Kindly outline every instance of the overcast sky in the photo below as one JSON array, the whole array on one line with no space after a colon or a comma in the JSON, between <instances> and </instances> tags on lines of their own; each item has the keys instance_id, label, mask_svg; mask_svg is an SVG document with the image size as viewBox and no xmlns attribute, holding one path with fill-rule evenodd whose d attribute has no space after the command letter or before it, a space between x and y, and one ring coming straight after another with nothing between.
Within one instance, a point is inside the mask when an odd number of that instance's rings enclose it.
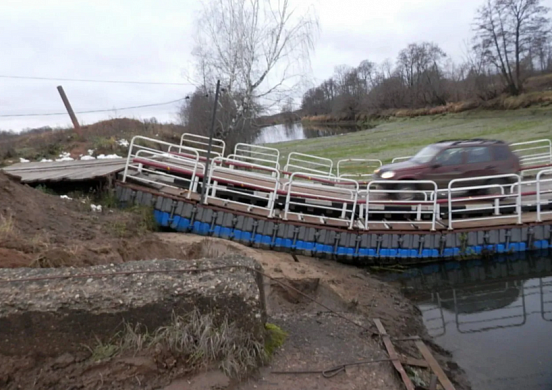
<instances>
[{"instance_id":1,"label":"overcast sky","mask_svg":"<svg viewBox=\"0 0 552 390\"><path fill-rule=\"evenodd\" d=\"M187 83L181 72L191 61L193 22L200 3L196 0L133 1L119 0L0 0L0 76L30 76L34 77ZM356 65L366 58L379 63L388 58L394 61L398 52L409 43L426 40L438 43L454 60L461 60L464 50L464 42L471 36L471 24L476 9L484 0L314 0L321 29L312 64L313 76L318 82L332 75L335 65ZM65 111L55 86L62 84L76 112L104 109L113 110L102 114L78 114L79 122L89 124L104 119L126 116L140 119L154 117L163 122L176 120L177 104L130 110L118 111L114 108L162 103L182 98L193 90L193 86L137 85L10 79L0 77L0 128L17 130L42 126L66 126L71 124L67 115L5 118L1 115L56 113ZM544 5L552 6L552 0L543 0Z\"/></svg>"}]
</instances>

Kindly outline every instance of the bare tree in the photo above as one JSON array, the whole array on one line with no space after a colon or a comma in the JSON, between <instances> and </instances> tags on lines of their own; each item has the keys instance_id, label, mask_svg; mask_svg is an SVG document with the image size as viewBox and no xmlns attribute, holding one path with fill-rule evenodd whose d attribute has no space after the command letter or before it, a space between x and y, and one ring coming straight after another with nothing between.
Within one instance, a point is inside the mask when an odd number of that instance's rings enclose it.
<instances>
[{"instance_id":1,"label":"bare tree","mask_svg":"<svg viewBox=\"0 0 552 390\"><path fill-rule=\"evenodd\" d=\"M399 54L397 62L397 70L402 77L409 90L411 102L413 106L433 104L442 104L446 103L446 90L442 73L441 67L446 55L442 49L434 43L426 42L410 44L404 49Z\"/></svg>"},{"instance_id":2,"label":"bare tree","mask_svg":"<svg viewBox=\"0 0 552 390\"><path fill-rule=\"evenodd\" d=\"M308 66L318 29L318 21L311 8L300 10L292 7L289 0L207 0L197 21L195 36L195 47L193 52L195 75L192 79L206 89L212 89L216 79L220 79L225 91L228 102L233 112L231 120L227 123L219 123L222 137L227 138L230 133L248 132L261 109L271 105L278 105L295 91L300 84Z\"/></svg>"},{"instance_id":3,"label":"bare tree","mask_svg":"<svg viewBox=\"0 0 552 390\"><path fill-rule=\"evenodd\" d=\"M546 16L549 10L547 7L542 6L540 0L486 0L485 4L478 9L475 20L476 41L474 46L481 51L485 59L496 67L503 79L507 89L511 94L516 95L522 92L525 77L522 67L523 62L537 43L545 41L550 31L550 21Z\"/></svg>"}]
</instances>

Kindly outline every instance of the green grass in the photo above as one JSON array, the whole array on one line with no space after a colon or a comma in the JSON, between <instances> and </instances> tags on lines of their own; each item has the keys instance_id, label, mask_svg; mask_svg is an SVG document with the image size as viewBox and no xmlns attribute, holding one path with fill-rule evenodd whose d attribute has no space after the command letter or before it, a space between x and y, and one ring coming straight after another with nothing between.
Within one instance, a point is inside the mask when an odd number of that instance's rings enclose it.
<instances>
[{"instance_id":1,"label":"green grass","mask_svg":"<svg viewBox=\"0 0 552 390\"><path fill-rule=\"evenodd\" d=\"M447 114L409 118L396 118L371 129L335 136L271 144L266 146L278 148L283 156L280 162L284 167L289 152L299 152L332 159L336 164L339 159L354 158L380 159L386 164L396 157L412 155L426 145L444 139L473 138L486 138L499 139L509 142L518 142L552 137L552 107L539 107L507 111L493 111L477 110L454 114Z\"/></svg>"},{"instance_id":2,"label":"green grass","mask_svg":"<svg viewBox=\"0 0 552 390\"><path fill-rule=\"evenodd\" d=\"M289 334L276 325L270 323L266 323L265 327L267 334L265 341L264 348L266 356L270 359L276 350L283 346L288 335Z\"/></svg>"}]
</instances>

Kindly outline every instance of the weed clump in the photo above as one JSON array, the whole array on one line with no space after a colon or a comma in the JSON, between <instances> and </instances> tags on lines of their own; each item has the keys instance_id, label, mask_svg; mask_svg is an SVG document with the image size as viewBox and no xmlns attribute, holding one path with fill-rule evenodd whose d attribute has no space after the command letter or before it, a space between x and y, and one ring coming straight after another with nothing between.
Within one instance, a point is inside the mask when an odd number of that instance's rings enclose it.
<instances>
[{"instance_id":1,"label":"weed clump","mask_svg":"<svg viewBox=\"0 0 552 390\"><path fill-rule=\"evenodd\" d=\"M194 370L199 370L215 363L228 376L232 378L242 377L253 370L266 361L268 355L266 351L262 340L257 340L253 335L242 330L225 318L217 323L213 314L201 314L197 309L184 316L178 316L174 315L170 323L150 333L143 325L125 323L124 329L108 342L103 344L99 339L94 347L88 347L93 361L108 359L125 352L136 354L143 352L170 354ZM271 342L271 347L278 344L280 339Z\"/></svg>"},{"instance_id":2,"label":"weed clump","mask_svg":"<svg viewBox=\"0 0 552 390\"><path fill-rule=\"evenodd\" d=\"M288 335L289 334L276 325L268 323L264 325L267 332L264 347L264 349L267 359L271 358L276 350L282 346L287 338Z\"/></svg>"},{"instance_id":3,"label":"weed clump","mask_svg":"<svg viewBox=\"0 0 552 390\"><path fill-rule=\"evenodd\" d=\"M4 238L9 236L13 233L14 229L14 220L13 215L9 214L7 216L1 215L0 216L0 238Z\"/></svg>"}]
</instances>

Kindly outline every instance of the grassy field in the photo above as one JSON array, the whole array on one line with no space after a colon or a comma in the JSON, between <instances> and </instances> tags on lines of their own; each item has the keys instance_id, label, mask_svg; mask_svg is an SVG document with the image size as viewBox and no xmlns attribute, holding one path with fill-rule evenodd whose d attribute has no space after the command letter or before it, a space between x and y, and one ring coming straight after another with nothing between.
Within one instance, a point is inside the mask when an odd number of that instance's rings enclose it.
<instances>
[{"instance_id":1,"label":"grassy field","mask_svg":"<svg viewBox=\"0 0 552 390\"><path fill-rule=\"evenodd\" d=\"M382 124L372 129L341 135L296 141L285 142L267 145L278 148L283 156L281 163L285 165L285 159L290 152L297 152L315 155L332 159L336 162L341 159L354 158L381 159L384 163L389 162L395 157L412 155L427 144L446 139L479 138L499 139L509 142L516 142L546 138L552 138L552 107L540 107L507 111L472 111L456 114L449 114L403 119L396 119Z\"/></svg>"}]
</instances>

